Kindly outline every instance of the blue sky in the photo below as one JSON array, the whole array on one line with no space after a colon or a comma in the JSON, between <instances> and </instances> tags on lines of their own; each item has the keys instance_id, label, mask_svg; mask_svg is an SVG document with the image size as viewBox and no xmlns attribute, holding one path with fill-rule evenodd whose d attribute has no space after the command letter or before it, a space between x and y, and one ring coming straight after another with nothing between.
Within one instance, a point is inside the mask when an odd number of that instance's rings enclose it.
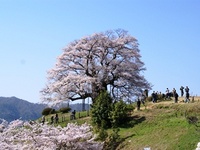
<instances>
[{"instance_id":1,"label":"blue sky","mask_svg":"<svg viewBox=\"0 0 200 150\"><path fill-rule=\"evenodd\" d=\"M180 94L180 85L189 86L191 95L200 95L200 71L199 67L200 63L200 0L100 0L28 0L0 0L0 96L9 97L14 96L35 103L40 102L40 97L39 92L45 85L47 81L47 71L51 69L54 65L58 56L62 53L62 48L72 41L91 34L108 30L121 28L127 31L138 40L143 62L144 62L147 69L144 73L146 79L154 85L152 90L164 92L167 87L171 90L175 87Z\"/></svg>"}]
</instances>

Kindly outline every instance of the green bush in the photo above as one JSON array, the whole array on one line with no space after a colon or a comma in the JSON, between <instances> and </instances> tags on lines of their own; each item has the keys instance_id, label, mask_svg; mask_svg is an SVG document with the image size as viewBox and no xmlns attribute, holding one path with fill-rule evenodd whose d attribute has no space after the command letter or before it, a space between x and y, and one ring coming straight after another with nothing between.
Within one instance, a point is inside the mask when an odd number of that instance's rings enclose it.
<instances>
[{"instance_id":1,"label":"green bush","mask_svg":"<svg viewBox=\"0 0 200 150\"><path fill-rule=\"evenodd\" d=\"M112 99L109 94L105 91L102 91L99 96L95 99L95 101L91 106L91 119L93 124L100 128L100 127L104 128L108 128L111 127L110 113L112 110Z\"/></svg>"},{"instance_id":2,"label":"green bush","mask_svg":"<svg viewBox=\"0 0 200 150\"><path fill-rule=\"evenodd\" d=\"M91 117L93 125L97 126L97 128L106 128L115 127L113 128L120 126L120 125L125 123L128 119L131 111L134 109L133 105L127 104L122 100L113 103L112 99L109 94L105 91L104 91L100 93L100 94L95 100L91 107Z\"/></svg>"},{"instance_id":3,"label":"green bush","mask_svg":"<svg viewBox=\"0 0 200 150\"><path fill-rule=\"evenodd\" d=\"M105 141L108 136L108 134L104 128L100 128L99 133L97 139L97 140L104 141Z\"/></svg>"},{"instance_id":4,"label":"green bush","mask_svg":"<svg viewBox=\"0 0 200 150\"><path fill-rule=\"evenodd\" d=\"M62 107L64 108L60 108L59 111L62 113L67 113L72 110L70 109L72 108L66 107Z\"/></svg>"},{"instance_id":5,"label":"green bush","mask_svg":"<svg viewBox=\"0 0 200 150\"><path fill-rule=\"evenodd\" d=\"M123 123L126 122L129 116L130 109L131 110L133 110L133 107L130 107L133 105L127 104L123 101L121 100L113 104L113 106L111 114L112 126L115 127L119 126Z\"/></svg>"},{"instance_id":6,"label":"green bush","mask_svg":"<svg viewBox=\"0 0 200 150\"><path fill-rule=\"evenodd\" d=\"M49 114L53 114L57 113L55 109L51 109L51 112L50 110Z\"/></svg>"},{"instance_id":7,"label":"green bush","mask_svg":"<svg viewBox=\"0 0 200 150\"><path fill-rule=\"evenodd\" d=\"M51 114L52 110L54 109L51 108L45 108L44 110L43 108L42 115L46 115L44 116Z\"/></svg>"}]
</instances>

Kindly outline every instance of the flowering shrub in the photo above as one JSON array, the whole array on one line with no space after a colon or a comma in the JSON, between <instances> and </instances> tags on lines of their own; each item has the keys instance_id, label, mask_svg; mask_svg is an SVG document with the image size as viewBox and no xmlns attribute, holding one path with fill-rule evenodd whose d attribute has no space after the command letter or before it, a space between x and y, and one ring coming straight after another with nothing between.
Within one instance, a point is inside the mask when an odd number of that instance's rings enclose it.
<instances>
[{"instance_id":1,"label":"flowering shrub","mask_svg":"<svg viewBox=\"0 0 200 150\"><path fill-rule=\"evenodd\" d=\"M50 125L45 124L43 125L36 122L24 122L20 120L16 120L9 123L2 119L2 123L0 125L0 145L1 149L19 150L31 150L35 149L40 150L74 150L72 149L86 150L90 149L99 150L103 149L103 143L97 142L94 141L95 137L92 133L92 128L90 125L86 124L79 125L71 123L70 123L65 127L63 128L59 126L55 127Z\"/></svg>"},{"instance_id":2,"label":"flowering shrub","mask_svg":"<svg viewBox=\"0 0 200 150\"><path fill-rule=\"evenodd\" d=\"M196 150L200 150L200 141L197 145L197 146Z\"/></svg>"}]
</instances>

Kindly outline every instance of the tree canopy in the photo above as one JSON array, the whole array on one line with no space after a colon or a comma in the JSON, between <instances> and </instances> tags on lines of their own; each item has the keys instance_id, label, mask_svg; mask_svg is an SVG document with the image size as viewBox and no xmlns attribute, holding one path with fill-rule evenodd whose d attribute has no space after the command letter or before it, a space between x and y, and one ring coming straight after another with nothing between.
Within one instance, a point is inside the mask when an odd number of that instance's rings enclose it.
<instances>
[{"instance_id":1,"label":"tree canopy","mask_svg":"<svg viewBox=\"0 0 200 150\"><path fill-rule=\"evenodd\" d=\"M141 89L150 89L151 87L150 83L145 79L141 72L145 71L144 63L141 61L141 57L137 39L130 35L129 35L127 31L120 29L114 30L98 33L93 34L74 41L70 43L63 49L63 53L58 57L56 62L55 67L48 71L48 75L46 87L44 87L41 91L43 101L52 102L60 102L66 100L70 100L72 101L89 97L94 100L102 90L107 90L113 98L119 97L118 98L125 100L129 99L139 93Z\"/></svg>"}]
</instances>

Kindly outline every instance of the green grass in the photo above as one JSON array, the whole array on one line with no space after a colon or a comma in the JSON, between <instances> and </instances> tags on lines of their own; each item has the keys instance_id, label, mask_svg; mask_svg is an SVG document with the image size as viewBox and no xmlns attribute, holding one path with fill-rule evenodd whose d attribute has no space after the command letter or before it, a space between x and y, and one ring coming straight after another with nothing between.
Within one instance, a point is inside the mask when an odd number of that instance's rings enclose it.
<instances>
[{"instance_id":1,"label":"green grass","mask_svg":"<svg viewBox=\"0 0 200 150\"><path fill-rule=\"evenodd\" d=\"M200 142L200 102L191 103L187 104L183 103L174 104L172 100L167 102L161 102L154 104L150 102L147 105L146 110L143 105L140 111L134 110L128 123L123 125L123 129L121 126L119 133L121 140L116 150L142 150L146 147L150 147L153 150L194 150L198 142ZM65 116L66 120L60 123L61 126L66 126L67 123L72 122L76 122L80 124L87 122L87 123L91 123L90 118L86 112L80 112L80 118L78 112L76 115L77 120L70 120L70 114L59 114L59 116ZM193 123L188 120L193 118L198 118L198 121L192 119ZM111 133L111 129L110 128L107 133Z\"/></svg>"},{"instance_id":2,"label":"green grass","mask_svg":"<svg viewBox=\"0 0 200 150\"><path fill-rule=\"evenodd\" d=\"M136 122L143 117L143 121L134 125L130 128L121 128L120 133L122 139L124 139L122 143L118 147L117 149L124 150L141 150L145 148L145 147L149 147L153 150L194 150L198 142L200 142L200 127L196 127L200 123L192 124L189 123L187 117L192 116L197 116L200 120L200 103L182 104L176 104L170 103L172 104L157 104L150 109L147 110L137 111L133 113L133 118Z\"/></svg>"}]
</instances>

